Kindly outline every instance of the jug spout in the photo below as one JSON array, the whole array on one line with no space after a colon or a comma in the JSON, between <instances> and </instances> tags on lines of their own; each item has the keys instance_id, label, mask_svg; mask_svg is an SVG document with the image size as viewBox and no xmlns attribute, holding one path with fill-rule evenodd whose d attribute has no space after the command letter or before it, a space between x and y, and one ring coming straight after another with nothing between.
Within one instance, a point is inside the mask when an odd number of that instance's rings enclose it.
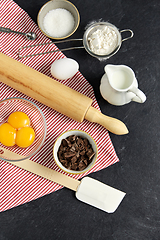
<instances>
[{"instance_id":1,"label":"jug spout","mask_svg":"<svg viewBox=\"0 0 160 240\"><path fill-rule=\"evenodd\" d=\"M116 66L114 65L109 64L107 65L106 65L104 69L106 74L108 78L109 80L110 78L114 72L116 68Z\"/></svg>"}]
</instances>

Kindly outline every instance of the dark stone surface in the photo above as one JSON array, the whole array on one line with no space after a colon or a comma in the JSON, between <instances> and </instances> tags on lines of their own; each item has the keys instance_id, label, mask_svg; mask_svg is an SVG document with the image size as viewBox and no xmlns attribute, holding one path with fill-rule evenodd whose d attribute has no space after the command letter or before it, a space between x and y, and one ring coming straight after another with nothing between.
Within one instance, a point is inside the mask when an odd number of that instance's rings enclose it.
<instances>
[{"instance_id":1,"label":"dark stone surface","mask_svg":"<svg viewBox=\"0 0 160 240\"><path fill-rule=\"evenodd\" d=\"M156 240L160 239L160 126L159 122L160 116L160 18L160 4L159 0L155 0L151 1L147 0L98 0L87 0L83 1L79 0L72 0L72 3L76 5L80 13L81 19L80 26L72 38L82 38L85 26L91 21L102 19L108 21L117 26L120 30L129 28L133 30L135 37L123 43L118 53L107 61L102 62L92 57L83 50L66 51L65 55L78 61L80 65L80 70L93 87L98 102L103 113L120 119L126 124L130 131L129 135L119 136L110 133L111 138L120 161L113 166L92 174L90 176L109 185L126 192L126 196L115 213L109 214L80 202L76 199L73 191L64 188L58 191L33 201L1 213L0 220L0 240L26 240L30 239L47 240L71 240L75 239L82 240ZM109 63L112 64L125 64L129 66L134 70L139 83L139 87L147 96L147 100L144 104L140 104L133 102L121 107L112 106L105 101L101 96L99 90L100 80L104 72L104 66ZM36 22L37 14L40 7L47 1L41 0L15 0L32 18Z\"/></svg>"}]
</instances>

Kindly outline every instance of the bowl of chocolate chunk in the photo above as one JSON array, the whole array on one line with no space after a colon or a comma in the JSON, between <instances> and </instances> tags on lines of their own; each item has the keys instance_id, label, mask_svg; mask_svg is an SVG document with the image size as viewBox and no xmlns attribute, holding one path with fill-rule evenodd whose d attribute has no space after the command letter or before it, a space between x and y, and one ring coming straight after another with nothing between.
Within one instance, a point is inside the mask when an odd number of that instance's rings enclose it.
<instances>
[{"instance_id":1,"label":"bowl of chocolate chunk","mask_svg":"<svg viewBox=\"0 0 160 240\"><path fill-rule=\"evenodd\" d=\"M88 133L81 130L69 130L69 131L62 133L56 140L53 149L53 153L54 159L59 168L64 171L71 174L81 174L91 169L94 165L96 161L98 153L98 151L96 143L92 136L88 134Z\"/></svg>"}]
</instances>

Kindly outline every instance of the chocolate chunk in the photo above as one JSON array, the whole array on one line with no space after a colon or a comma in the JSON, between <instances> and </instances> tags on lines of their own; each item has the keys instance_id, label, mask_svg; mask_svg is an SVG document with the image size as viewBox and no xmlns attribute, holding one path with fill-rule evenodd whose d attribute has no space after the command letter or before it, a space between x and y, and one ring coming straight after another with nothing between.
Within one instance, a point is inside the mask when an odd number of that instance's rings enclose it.
<instances>
[{"instance_id":1,"label":"chocolate chunk","mask_svg":"<svg viewBox=\"0 0 160 240\"><path fill-rule=\"evenodd\" d=\"M85 160L83 161L86 166L88 165L88 163L87 159L83 159Z\"/></svg>"},{"instance_id":2,"label":"chocolate chunk","mask_svg":"<svg viewBox=\"0 0 160 240\"><path fill-rule=\"evenodd\" d=\"M86 151L84 150L83 149L80 153L80 155L85 155Z\"/></svg>"},{"instance_id":3,"label":"chocolate chunk","mask_svg":"<svg viewBox=\"0 0 160 240\"><path fill-rule=\"evenodd\" d=\"M75 142L76 136L77 135L72 135L67 138L70 142Z\"/></svg>"},{"instance_id":4,"label":"chocolate chunk","mask_svg":"<svg viewBox=\"0 0 160 240\"><path fill-rule=\"evenodd\" d=\"M63 166L67 168L68 166L68 161L66 160L61 160L63 159L60 160Z\"/></svg>"},{"instance_id":5,"label":"chocolate chunk","mask_svg":"<svg viewBox=\"0 0 160 240\"><path fill-rule=\"evenodd\" d=\"M76 152L77 151L79 150L78 146L76 142L74 142L72 146L73 148L74 146Z\"/></svg>"},{"instance_id":6,"label":"chocolate chunk","mask_svg":"<svg viewBox=\"0 0 160 240\"><path fill-rule=\"evenodd\" d=\"M77 144L79 145L84 144L82 139L80 138L77 139Z\"/></svg>"},{"instance_id":7,"label":"chocolate chunk","mask_svg":"<svg viewBox=\"0 0 160 240\"><path fill-rule=\"evenodd\" d=\"M59 149L61 151L66 151L66 148L68 147L66 147L62 145L61 145Z\"/></svg>"},{"instance_id":8,"label":"chocolate chunk","mask_svg":"<svg viewBox=\"0 0 160 240\"><path fill-rule=\"evenodd\" d=\"M92 148L92 147L89 142L88 139L80 137L81 136L72 135L64 139L63 139L60 146L58 150L58 157L63 166L71 170L77 171L81 171L83 170L90 164L95 153Z\"/></svg>"},{"instance_id":9,"label":"chocolate chunk","mask_svg":"<svg viewBox=\"0 0 160 240\"><path fill-rule=\"evenodd\" d=\"M77 151L76 153L76 157L79 158L80 156L80 151Z\"/></svg>"},{"instance_id":10,"label":"chocolate chunk","mask_svg":"<svg viewBox=\"0 0 160 240\"><path fill-rule=\"evenodd\" d=\"M78 166L79 170L80 171L84 170L86 167L85 163L81 161L80 161Z\"/></svg>"},{"instance_id":11,"label":"chocolate chunk","mask_svg":"<svg viewBox=\"0 0 160 240\"><path fill-rule=\"evenodd\" d=\"M68 151L70 152L65 152L64 155L65 158L69 158L75 156L75 153Z\"/></svg>"},{"instance_id":12,"label":"chocolate chunk","mask_svg":"<svg viewBox=\"0 0 160 240\"><path fill-rule=\"evenodd\" d=\"M76 162L77 161L77 157L75 156L74 155L71 159L72 164Z\"/></svg>"},{"instance_id":13,"label":"chocolate chunk","mask_svg":"<svg viewBox=\"0 0 160 240\"><path fill-rule=\"evenodd\" d=\"M75 146L72 145L71 149L70 147L70 151L75 152L76 150Z\"/></svg>"},{"instance_id":14,"label":"chocolate chunk","mask_svg":"<svg viewBox=\"0 0 160 240\"><path fill-rule=\"evenodd\" d=\"M91 160L95 154L93 151L89 156L89 160Z\"/></svg>"},{"instance_id":15,"label":"chocolate chunk","mask_svg":"<svg viewBox=\"0 0 160 240\"><path fill-rule=\"evenodd\" d=\"M65 139L69 148L70 147L72 146L71 142L67 139Z\"/></svg>"},{"instance_id":16,"label":"chocolate chunk","mask_svg":"<svg viewBox=\"0 0 160 240\"><path fill-rule=\"evenodd\" d=\"M75 170L76 172L78 164L76 163L72 163L72 170Z\"/></svg>"},{"instance_id":17,"label":"chocolate chunk","mask_svg":"<svg viewBox=\"0 0 160 240\"><path fill-rule=\"evenodd\" d=\"M67 169L71 170L72 169L72 165L71 162L68 162Z\"/></svg>"},{"instance_id":18,"label":"chocolate chunk","mask_svg":"<svg viewBox=\"0 0 160 240\"><path fill-rule=\"evenodd\" d=\"M58 157L59 159L63 159L63 151L60 150L58 153Z\"/></svg>"},{"instance_id":19,"label":"chocolate chunk","mask_svg":"<svg viewBox=\"0 0 160 240\"><path fill-rule=\"evenodd\" d=\"M83 155L81 155L79 159L81 161L85 160L85 156Z\"/></svg>"},{"instance_id":20,"label":"chocolate chunk","mask_svg":"<svg viewBox=\"0 0 160 240\"><path fill-rule=\"evenodd\" d=\"M61 146L64 147L64 146L68 146L66 139L63 139L62 142Z\"/></svg>"}]
</instances>

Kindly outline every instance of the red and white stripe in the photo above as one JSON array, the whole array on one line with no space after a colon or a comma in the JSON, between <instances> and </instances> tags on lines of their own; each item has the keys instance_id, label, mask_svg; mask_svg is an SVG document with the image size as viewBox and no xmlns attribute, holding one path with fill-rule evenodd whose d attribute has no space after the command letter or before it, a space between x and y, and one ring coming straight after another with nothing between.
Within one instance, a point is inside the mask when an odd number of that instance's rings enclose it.
<instances>
[{"instance_id":1,"label":"red and white stripe","mask_svg":"<svg viewBox=\"0 0 160 240\"><path fill-rule=\"evenodd\" d=\"M111 141L107 130L98 124L91 123L85 120L81 124L59 113L35 100L0 82L0 100L11 97L20 97L25 98L35 103L42 110L47 122L47 136L44 144L37 154L32 157L31 160L58 171L62 172L53 161L52 150L55 139L63 132L70 129L80 129L85 131L92 135L96 142L98 147L98 158L96 164L91 170L84 174L73 176L75 175L69 175L74 178L78 179L94 171L97 171L107 167L119 161ZM59 185L31 173L29 173L10 164L0 160L1 168L1 199L0 210L3 211L35 199L55 191L61 188ZM51 65L55 60L66 57L62 52L58 52L44 55L19 59L17 53L19 48L25 46L34 44L30 41L24 38L24 36L13 34L1 33L1 52L17 60L38 71L51 77L50 68ZM51 41L44 36L37 26L23 9L21 9L13 0L1 0L1 26L10 28L17 31L27 32L32 31L36 33L38 37L34 42L35 44L39 44ZM93 106L100 110L94 94L93 88L91 86L81 73L79 71L74 77L65 81L60 81L64 84L80 92L93 99ZM59 49L53 43L52 46L40 46L40 51L44 51L50 49ZM35 49L25 49L25 54L31 53Z\"/></svg>"}]
</instances>

